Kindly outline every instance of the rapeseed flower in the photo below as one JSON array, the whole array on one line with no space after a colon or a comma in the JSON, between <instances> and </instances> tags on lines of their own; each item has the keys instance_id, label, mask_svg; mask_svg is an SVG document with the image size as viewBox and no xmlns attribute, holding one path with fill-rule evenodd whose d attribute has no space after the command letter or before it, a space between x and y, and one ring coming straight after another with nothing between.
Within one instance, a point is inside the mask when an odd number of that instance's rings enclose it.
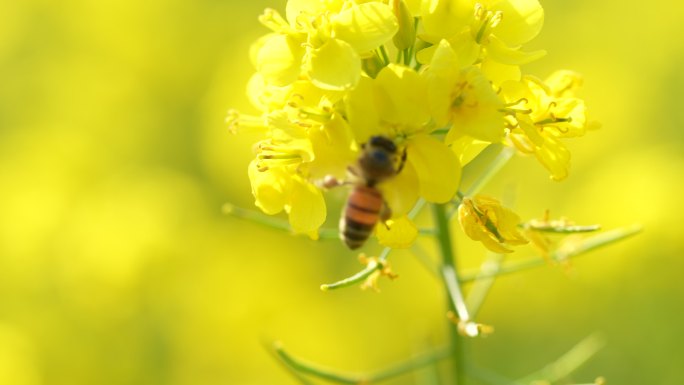
<instances>
[{"instance_id":1,"label":"rapeseed flower","mask_svg":"<svg viewBox=\"0 0 684 385\"><path fill-rule=\"evenodd\" d=\"M356 85L361 75L361 57L392 39L398 28L398 22L391 8L382 2L371 1L359 4L351 1L300 1L288 1L286 9L286 20L275 10L267 9L259 20L274 32L258 41L253 49L256 68L266 81L277 86L285 86L301 78L307 79L318 87L329 90L348 90Z\"/></svg>"},{"instance_id":2,"label":"rapeseed flower","mask_svg":"<svg viewBox=\"0 0 684 385\"><path fill-rule=\"evenodd\" d=\"M418 52L418 59L424 63L430 62L437 45L442 39L446 39L454 49L464 65L477 64L490 80L497 84L509 79L517 79L521 76L519 66L537 60L545 55L545 51L523 52L520 47L534 38L542 28L544 16L543 9L537 0L483 0L479 1L465 0L435 0L425 3L425 10L423 14L424 32L420 37L434 45Z\"/></svg>"},{"instance_id":3,"label":"rapeseed flower","mask_svg":"<svg viewBox=\"0 0 684 385\"><path fill-rule=\"evenodd\" d=\"M464 67L456 53L446 40L442 40L436 49L429 66L425 71L429 86L429 96L431 112L438 127L451 127L444 141L449 144L465 135L488 142L500 142L504 136L504 116L502 112L503 102L495 92L490 82L477 67L469 65Z\"/></svg>"},{"instance_id":4,"label":"rapeseed flower","mask_svg":"<svg viewBox=\"0 0 684 385\"><path fill-rule=\"evenodd\" d=\"M247 95L259 113L252 115L230 111L228 121L232 132L257 131L264 137L255 147L256 156L248 170L256 205L266 214L287 213L292 230L315 238L327 215L325 180L346 181L348 167L354 166L366 142L375 135L390 139L405 158L399 173L377 185L392 216L374 229L380 243L391 247L409 247L417 237L418 229L406 215L419 198L435 203L450 203L458 191L462 167L490 143L503 143L536 157L557 181L567 176L570 156L561 139L583 135L588 127L584 102L574 95L582 79L571 71L556 72L544 82L528 75L522 76L520 66L544 55L544 51L524 52L521 47L539 34L545 15L537 0L291 0L287 2L284 15L268 8L259 20L272 31L254 42L249 55L257 71L248 83ZM497 252L511 252L510 246L527 242L516 229L518 217L489 198L473 197L462 201L458 216L467 234Z\"/></svg>"},{"instance_id":5,"label":"rapeseed flower","mask_svg":"<svg viewBox=\"0 0 684 385\"><path fill-rule=\"evenodd\" d=\"M549 83L545 83L537 78L527 75L520 81L507 81L502 86L502 94L507 102L517 107L509 110L509 123L510 133L507 138L518 150L524 153L534 154L539 161L550 173L553 180L562 180L568 176L570 163L570 152L560 139L565 138L570 138L584 135L587 129L587 119L584 101L574 96L574 90L578 85L579 78L571 75L567 71L551 75Z\"/></svg>"}]
</instances>

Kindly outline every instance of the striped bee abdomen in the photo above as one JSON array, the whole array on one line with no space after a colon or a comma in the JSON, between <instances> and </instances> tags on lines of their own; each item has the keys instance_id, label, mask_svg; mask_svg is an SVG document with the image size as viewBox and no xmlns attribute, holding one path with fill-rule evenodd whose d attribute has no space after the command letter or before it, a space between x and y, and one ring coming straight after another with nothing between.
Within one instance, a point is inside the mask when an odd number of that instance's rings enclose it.
<instances>
[{"instance_id":1,"label":"striped bee abdomen","mask_svg":"<svg viewBox=\"0 0 684 385\"><path fill-rule=\"evenodd\" d=\"M370 235L375 225L378 221L380 217L380 213L383 207L383 199L381 193L375 188L362 185L357 185L351 192L346 204L342 218L340 222L340 236L347 246L351 249L356 249L363 245Z\"/></svg>"}]
</instances>

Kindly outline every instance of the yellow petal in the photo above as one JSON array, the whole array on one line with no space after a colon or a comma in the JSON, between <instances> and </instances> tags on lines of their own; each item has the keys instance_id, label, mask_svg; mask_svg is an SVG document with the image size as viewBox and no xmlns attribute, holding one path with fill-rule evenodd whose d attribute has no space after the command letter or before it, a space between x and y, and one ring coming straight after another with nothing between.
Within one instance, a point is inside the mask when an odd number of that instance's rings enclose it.
<instances>
[{"instance_id":1,"label":"yellow petal","mask_svg":"<svg viewBox=\"0 0 684 385\"><path fill-rule=\"evenodd\" d=\"M467 89L462 91L460 104L450 106L450 119L453 124L445 139L445 143L450 143L464 133L477 139L494 143L502 141L504 134L504 116L501 110L503 103L492 87L490 82L476 67L470 67L463 71L459 81L467 84Z\"/></svg>"},{"instance_id":2,"label":"yellow petal","mask_svg":"<svg viewBox=\"0 0 684 385\"><path fill-rule=\"evenodd\" d=\"M416 38L415 20L413 15L406 4L403 0L395 0L390 3L397 18L398 24L398 31L393 38L393 43L398 50L404 50L413 46Z\"/></svg>"},{"instance_id":3,"label":"yellow petal","mask_svg":"<svg viewBox=\"0 0 684 385\"><path fill-rule=\"evenodd\" d=\"M543 57L547 54L545 50L540 50L529 52L521 51L518 47L514 48L509 47L502 41L496 38L496 36L490 36L489 43L487 46L487 56L493 60L502 63L512 65L521 65L530 63Z\"/></svg>"},{"instance_id":4,"label":"yellow petal","mask_svg":"<svg viewBox=\"0 0 684 385\"><path fill-rule=\"evenodd\" d=\"M378 110L376 106L376 86L375 81L367 77L363 76L356 87L348 93L344 99L347 116L357 142L364 143L373 135L379 134L378 129L380 126L380 118Z\"/></svg>"},{"instance_id":5,"label":"yellow petal","mask_svg":"<svg viewBox=\"0 0 684 385\"><path fill-rule=\"evenodd\" d=\"M502 238L505 239L506 244L513 245L521 245L526 244L529 242L518 229L518 225L521 223L520 218L516 213L509 209L501 206L501 210L498 214L498 230Z\"/></svg>"},{"instance_id":6,"label":"yellow petal","mask_svg":"<svg viewBox=\"0 0 684 385\"><path fill-rule=\"evenodd\" d=\"M544 146L544 137L540 131L528 120L518 119L519 126L522 130L527 138L535 147L539 148Z\"/></svg>"},{"instance_id":7,"label":"yellow petal","mask_svg":"<svg viewBox=\"0 0 684 385\"><path fill-rule=\"evenodd\" d=\"M356 153L352 148L354 140L351 130L346 121L337 114L332 120L321 126L309 129L309 135L314 155L314 160L308 165L309 177L314 180L321 180L329 175L341 180L346 177L347 167L355 162Z\"/></svg>"},{"instance_id":8,"label":"yellow petal","mask_svg":"<svg viewBox=\"0 0 684 385\"><path fill-rule=\"evenodd\" d=\"M520 245L528 242L519 230L518 226L521 222L519 216L509 208L502 206L500 202L494 198L482 195L478 195L472 198L476 207L487 214L488 218L495 227L500 237L506 244L513 245Z\"/></svg>"},{"instance_id":9,"label":"yellow petal","mask_svg":"<svg viewBox=\"0 0 684 385\"><path fill-rule=\"evenodd\" d=\"M451 145L452 150L459 158L460 163L463 167L467 164L480 154L491 143L484 141L478 140L466 135L463 135L454 141Z\"/></svg>"},{"instance_id":10,"label":"yellow petal","mask_svg":"<svg viewBox=\"0 0 684 385\"><path fill-rule=\"evenodd\" d=\"M416 54L416 59L419 63L423 64L427 64L430 63L438 46L439 45L431 45L427 47L419 50Z\"/></svg>"},{"instance_id":11,"label":"yellow petal","mask_svg":"<svg viewBox=\"0 0 684 385\"><path fill-rule=\"evenodd\" d=\"M557 139L550 136L544 136L544 144L535 151L535 156L550 173L551 179L557 181L565 179L569 175L570 159L570 151Z\"/></svg>"},{"instance_id":12,"label":"yellow petal","mask_svg":"<svg viewBox=\"0 0 684 385\"><path fill-rule=\"evenodd\" d=\"M453 198L459 186L461 174L461 167L455 154L446 145L434 138L426 134L421 134L410 137L407 147L407 162L410 162L417 174L419 182L419 194L428 201L438 203L443 203L448 201Z\"/></svg>"},{"instance_id":13,"label":"yellow petal","mask_svg":"<svg viewBox=\"0 0 684 385\"><path fill-rule=\"evenodd\" d=\"M501 84L501 94L503 95L506 102L514 102L524 100L522 99L529 101L533 97L523 81L511 80L510 81L506 81ZM529 108L526 105L525 108Z\"/></svg>"},{"instance_id":14,"label":"yellow petal","mask_svg":"<svg viewBox=\"0 0 684 385\"><path fill-rule=\"evenodd\" d=\"M414 242L418 235L418 230L415 224L405 216L403 216L398 218L387 221L387 224L379 223L376 227L376 235L380 244L387 247L396 248L409 248Z\"/></svg>"},{"instance_id":15,"label":"yellow petal","mask_svg":"<svg viewBox=\"0 0 684 385\"><path fill-rule=\"evenodd\" d=\"M252 188L252 192L255 199L255 205L261 209L265 214L273 215L281 212L289 199L291 185L289 180L290 178L284 170L277 168L270 169L266 171L258 171L257 166L257 161L253 160L248 167L248 173Z\"/></svg>"},{"instance_id":16,"label":"yellow petal","mask_svg":"<svg viewBox=\"0 0 684 385\"><path fill-rule=\"evenodd\" d=\"M338 12L341 8L343 4L343 0L332 0L328 1L312 0L288 0L286 6L286 17L291 26L297 25L297 19L302 13L308 17L317 16L320 14L327 12Z\"/></svg>"},{"instance_id":17,"label":"yellow petal","mask_svg":"<svg viewBox=\"0 0 684 385\"><path fill-rule=\"evenodd\" d=\"M459 216L459 221L464 231L471 239L482 242L485 247L492 251L499 253L508 253L513 251L506 246L512 245L520 245L528 243L528 241L517 228L520 221L519 216L509 209L502 206L498 200L490 197L479 195L473 198L464 198L458 210Z\"/></svg>"},{"instance_id":18,"label":"yellow petal","mask_svg":"<svg viewBox=\"0 0 684 385\"><path fill-rule=\"evenodd\" d=\"M556 123L545 128L548 132L557 137L576 137L584 135L586 132L586 108L583 100L576 98L560 98L555 101L555 107L552 109L554 116L568 119L568 121Z\"/></svg>"},{"instance_id":19,"label":"yellow petal","mask_svg":"<svg viewBox=\"0 0 684 385\"><path fill-rule=\"evenodd\" d=\"M405 2L410 12L413 16L418 17L421 13L422 8L424 0L405 0Z\"/></svg>"},{"instance_id":20,"label":"yellow petal","mask_svg":"<svg viewBox=\"0 0 684 385\"><path fill-rule=\"evenodd\" d=\"M407 162L401 172L396 176L384 182L378 186L382 193L385 201L392 213L392 217L398 217L407 214L415 204L419 196L419 181L415 170L411 164Z\"/></svg>"},{"instance_id":21,"label":"yellow petal","mask_svg":"<svg viewBox=\"0 0 684 385\"><path fill-rule=\"evenodd\" d=\"M576 91L582 86L583 80L582 76L578 73L570 70L557 70L544 80L554 97L573 97Z\"/></svg>"},{"instance_id":22,"label":"yellow petal","mask_svg":"<svg viewBox=\"0 0 684 385\"><path fill-rule=\"evenodd\" d=\"M266 112L282 109L287 104L292 93L292 87L278 87L267 83L263 76L257 71L250 79L247 86L247 95L251 103L260 110ZM296 81L293 85L297 83Z\"/></svg>"},{"instance_id":23,"label":"yellow petal","mask_svg":"<svg viewBox=\"0 0 684 385\"><path fill-rule=\"evenodd\" d=\"M540 4L537 0L501 0L492 2L491 8L503 12L503 18L500 24L495 28L494 33L510 46L516 46L527 42L534 38L540 31L543 25L544 19L544 11Z\"/></svg>"},{"instance_id":24,"label":"yellow petal","mask_svg":"<svg viewBox=\"0 0 684 385\"><path fill-rule=\"evenodd\" d=\"M461 227L466 235L473 240L482 242L485 247L490 250L497 253L509 253L513 251L502 244L503 243L498 242L494 235L485 227L482 220L474 208L472 200L465 198L458 209L458 216Z\"/></svg>"},{"instance_id":25,"label":"yellow petal","mask_svg":"<svg viewBox=\"0 0 684 385\"><path fill-rule=\"evenodd\" d=\"M298 77L300 73L302 60L305 51L300 42L285 35L271 35L263 44L257 55L257 71L262 74L267 83L279 86L285 86L295 81Z\"/></svg>"},{"instance_id":26,"label":"yellow petal","mask_svg":"<svg viewBox=\"0 0 684 385\"><path fill-rule=\"evenodd\" d=\"M452 94L455 86L461 75L458 59L447 40L443 40L434 48L430 65L425 73L428 80L428 98L431 111L437 127L444 127L450 122L451 116L450 112L452 103Z\"/></svg>"},{"instance_id":27,"label":"yellow petal","mask_svg":"<svg viewBox=\"0 0 684 385\"><path fill-rule=\"evenodd\" d=\"M299 233L305 233L313 236L324 222L326 217L326 206L321 191L312 184L304 180L300 176L295 176L292 181L292 190L289 205L285 208L289 209L289 222L294 232Z\"/></svg>"},{"instance_id":28,"label":"yellow petal","mask_svg":"<svg viewBox=\"0 0 684 385\"><path fill-rule=\"evenodd\" d=\"M267 41L273 37L279 35L274 33L270 33L260 37L254 42L250 45L249 52L249 56L251 64L256 68L258 64L258 56L260 51Z\"/></svg>"},{"instance_id":29,"label":"yellow petal","mask_svg":"<svg viewBox=\"0 0 684 385\"><path fill-rule=\"evenodd\" d=\"M247 87L247 95L249 99L253 106L262 111L268 111L268 101L263 96L265 92L267 86L265 81L262 75L258 73L253 74L248 82Z\"/></svg>"},{"instance_id":30,"label":"yellow petal","mask_svg":"<svg viewBox=\"0 0 684 385\"><path fill-rule=\"evenodd\" d=\"M411 128L421 128L430 118L429 106L425 102L428 97L426 79L410 68L395 64L390 64L379 73L376 79L380 94L377 106L381 120L385 122L404 126L404 132L410 133Z\"/></svg>"},{"instance_id":31,"label":"yellow petal","mask_svg":"<svg viewBox=\"0 0 684 385\"><path fill-rule=\"evenodd\" d=\"M510 80L515 81L519 81L521 78L520 66L516 65L503 64L494 60L489 57L485 57L480 65L482 72L487 78L491 80L494 86L498 86L505 82Z\"/></svg>"},{"instance_id":32,"label":"yellow petal","mask_svg":"<svg viewBox=\"0 0 684 385\"><path fill-rule=\"evenodd\" d=\"M312 50L309 62L308 73L313 84L323 89L330 90L348 90L357 85L361 75L361 62L359 57L350 44L343 41L335 39L331 39L318 49Z\"/></svg>"},{"instance_id":33,"label":"yellow petal","mask_svg":"<svg viewBox=\"0 0 684 385\"><path fill-rule=\"evenodd\" d=\"M448 39L449 42L452 48L456 53L461 67L474 64L480 56L481 50L481 45L476 42L469 30L465 30Z\"/></svg>"},{"instance_id":34,"label":"yellow petal","mask_svg":"<svg viewBox=\"0 0 684 385\"><path fill-rule=\"evenodd\" d=\"M348 9L341 12L332 18L332 25L335 38L343 40L351 45L357 52L362 53L374 49L390 40L394 36L398 29L398 22L392 10L388 5L378 2L369 2L357 5L353 5Z\"/></svg>"},{"instance_id":35,"label":"yellow petal","mask_svg":"<svg viewBox=\"0 0 684 385\"><path fill-rule=\"evenodd\" d=\"M423 2L423 23L426 34L443 38L448 38L457 34L467 27L470 20L473 14L473 4L471 1L453 0L427 0Z\"/></svg>"}]
</instances>

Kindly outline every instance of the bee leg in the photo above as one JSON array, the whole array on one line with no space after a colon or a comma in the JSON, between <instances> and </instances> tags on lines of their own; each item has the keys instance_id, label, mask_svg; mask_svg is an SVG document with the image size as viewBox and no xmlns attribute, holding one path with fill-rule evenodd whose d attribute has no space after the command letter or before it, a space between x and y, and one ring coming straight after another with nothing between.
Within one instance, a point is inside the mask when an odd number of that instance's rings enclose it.
<instances>
[{"instance_id":1,"label":"bee leg","mask_svg":"<svg viewBox=\"0 0 684 385\"><path fill-rule=\"evenodd\" d=\"M392 211L386 201L383 201L383 205L380 214L380 218L382 222L388 230L390 229L388 223L387 223L390 219L392 215Z\"/></svg>"},{"instance_id":2,"label":"bee leg","mask_svg":"<svg viewBox=\"0 0 684 385\"><path fill-rule=\"evenodd\" d=\"M397 174L402 171L406 162L407 156L407 151L406 147L404 147L400 161L399 165L396 172Z\"/></svg>"},{"instance_id":3,"label":"bee leg","mask_svg":"<svg viewBox=\"0 0 684 385\"><path fill-rule=\"evenodd\" d=\"M358 169L356 167L352 166L348 166L346 170L348 175L355 178L360 178L360 174Z\"/></svg>"},{"instance_id":4,"label":"bee leg","mask_svg":"<svg viewBox=\"0 0 684 385\"><path fill-rule=\"evenodd\" d=\"M349 183L343 180L340 180L331 175L326 175L322 181L318 181L317 185L322 188L329 189L343 185Z\"/></svg>"}]
</instances>

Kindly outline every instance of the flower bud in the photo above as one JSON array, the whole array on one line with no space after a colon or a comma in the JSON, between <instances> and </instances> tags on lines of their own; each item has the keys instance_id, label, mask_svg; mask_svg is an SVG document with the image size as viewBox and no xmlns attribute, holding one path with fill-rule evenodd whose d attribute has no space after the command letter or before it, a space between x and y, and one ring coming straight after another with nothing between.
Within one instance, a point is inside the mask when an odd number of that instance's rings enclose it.
<instances>
[{"instance_id":1,"label":"flower bud","mask_svg":"<svg viewBox=\"0 0 684 385\"><path fill-rule=\"evenodd\" d=\"M394 45L400 50L404 50L409 48L414 44L416 35L414 18L411 14L409 9L403 0L394 0L392 3L392 8L399 24L399 28L393 39Z\"/></svg>"},{"instance_id":2,"label":"flower bud","mask_svg":"<svg viewBox=\"0 0 684 385\"><path fill-rule=\"evenodd\" d=\"M460 223L467 236L474 240L482 242L485 247L490 250L497 253L509 253L513 251L509 246L521 245L529 242L519 231L517 227L520 222L519 217L512 211L504 207L494 198L479 195L472 198L464 198L458 209Z\"/></svg>"}]
</instances>

